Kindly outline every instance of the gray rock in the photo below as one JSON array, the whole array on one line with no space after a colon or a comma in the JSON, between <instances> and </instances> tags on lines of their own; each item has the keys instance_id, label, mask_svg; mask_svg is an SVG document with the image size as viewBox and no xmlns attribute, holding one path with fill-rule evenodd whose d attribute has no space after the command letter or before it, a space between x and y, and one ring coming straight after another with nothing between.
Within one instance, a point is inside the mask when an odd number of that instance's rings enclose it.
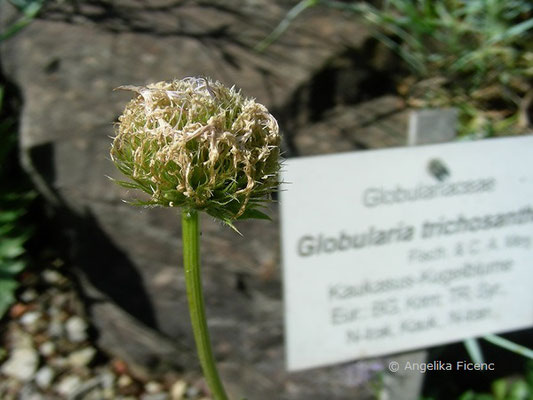
<instances>
[{"instance_id":1,"label":"gray rock","mask_svg":"<svg viewBox=\"0 0 533 400\"><path fill-rule=\"evenodd\" d=\"M21 381L28 381L32 379L37 369L39 362L39 357L37 351L29 346L24 348L14 348L7 361L5 361L1 368L2 372L6 375L17 379Z\"/></svg>"},{"instance_id":2,"label":"gray rock","mask_svg":"<svg viewBox=\"0 0 533 400\"><path fill-rule=\"evenodd\" d=\"M0 54L4 75L20 89L24 102L20 129L21 161L50 206L56 210L55 226L60 227L69 241L78 279L89 302L89 312L102 348L127 362L134 374L147 377L165 372L170 368L199 368L189 322L181 263L180 221L175 210L133 208L121 202L134 194L109 182L104 176L120 177L108 157L112 124L131 95L111 90L118 86L193 75L207 75L238 87L273 110L286 134L287 154L313 154L362 148L372 135L380 136L387 146L389 138L369 120L358 125L347 122L345 132L318 122L337 110L329 102L345 109L332 118L340 122L353 101L361 102L358 87L366 82L362 73L353 81L345 68L336 78L339 83L329 91L327 75L335 71L331 60L344 59L347 50L360 49L368 37L366 30L345 15L319 8L303 14L278 42L260 54L252 49L286 14L291 2L279 0L184 2L122 0L118 3L106 2L50 2L45 12L14 38L1 43ZM203 276L209 320L216 355L230 390L258 400L290 398L294 400L370 398L364 388L354 387L341 366L288 375L284 370L282 312L279 259L278 208L273 204L269 210L274 222L253 221L240 224L244 239L207 217L202 217ZM84 320L65 324L69 340L76 342L86 340ZM0 25L14 18L13 7L7 2L1 2ZM64 332L59 320L51 319L50 336L61 336ZM364 125L366 134L353 133L349 127ZM355 51L359 61L365 61L363 53ZM72 387L73 377L62 386ZM369 105L362 118L374 110ZM313 128L310 140L304 135ZM340 92L344 86L351 92Z\"/></svg>"},{"instance_id":3,"label":"gray rock","mask_svg":"<svg viewBox=\"0 0 533 400\"><path fill-rule=\"evenodd\" d=\"M406 142L406 138L408 123L408 111L400 98L392 96L383 96L351 106L338 106L324 115L322 120L294 133L293 140L299 155L312 155L336 153L346 151L373 149L378 148L404 146Z\"/></svg>"}]
</instances>

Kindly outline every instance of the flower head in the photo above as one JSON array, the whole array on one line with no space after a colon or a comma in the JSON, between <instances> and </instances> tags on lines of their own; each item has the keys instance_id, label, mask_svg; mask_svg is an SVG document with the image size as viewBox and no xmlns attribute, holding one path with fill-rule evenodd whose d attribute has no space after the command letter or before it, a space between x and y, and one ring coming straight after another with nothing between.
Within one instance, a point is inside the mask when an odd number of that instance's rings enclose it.
<instances>
[{"instance_id":1,"label":"flower head","mask_svg":"<svg viewBox=\"0 0 533 400\"><path fill-rule=\"evenodd\" d=\"M150 201L136 203L176 207L186 207L203 211L230 224L237 219L267 217L256 209L265 202L278 185L280 135L277 122L264 106L251 99L243 97L236 88L228 88L219 82L204 78L191 78L151 84L144 87L124 86L119 88L135 92L136 96L126 106L119 120L111 150L111 157L116 167L129 178L129 182L119 181L122 186L140 189L152 196Z\"/></svg>"}]
</instances>

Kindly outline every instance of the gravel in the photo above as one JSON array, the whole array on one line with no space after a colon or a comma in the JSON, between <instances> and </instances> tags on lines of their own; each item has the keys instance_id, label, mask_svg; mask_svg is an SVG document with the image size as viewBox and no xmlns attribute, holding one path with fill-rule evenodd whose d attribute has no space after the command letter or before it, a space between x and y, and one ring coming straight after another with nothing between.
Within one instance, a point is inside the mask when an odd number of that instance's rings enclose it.
<instances>
[{"instance_id":1,"label":"gravel","mask_svg":"<svg viewBox=\"0 0 533 400\"><path fill-rule=\"evenodd\" d=\"M193 385L186 377L171 371L159 380L144 380L130 372L128 365L123 361L103 353L94 342L88 320L83 313L83 305L66 273L56 270L64 263L57 263L57 268L53 264L42 272L25 272L21 285L20 295L0 327L0 347L6 350L0 357L0 399L5 400L209 400L201 383L195 376Z\"/></svg>"}]
</instances>

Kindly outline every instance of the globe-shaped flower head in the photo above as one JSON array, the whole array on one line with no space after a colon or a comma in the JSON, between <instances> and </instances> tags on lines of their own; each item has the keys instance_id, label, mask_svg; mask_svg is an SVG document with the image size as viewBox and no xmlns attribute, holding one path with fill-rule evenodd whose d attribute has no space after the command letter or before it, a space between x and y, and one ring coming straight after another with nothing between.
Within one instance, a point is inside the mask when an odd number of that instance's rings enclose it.
<instances>
[{"instance_id":1,"label":"globe-shaped flower head","mask_svg":"<svg viewBox=\"0 0 533 400\"><path fill-rule=\"evenodd\" d=\"M264 106L244 97L234 88L228 88L219 82L203 78L187 78L180 80L150 84L145 87L124 86L119 89L132 90L137 94L126 106L124 112L119 118L111 151L111 157L117 168L129 178L129 182L119 181L122 186L141 189L152 197L149 201L139 201L138 204L184 207L203 211L230 224L237 219L265 217L257 208L265 202L278 185L280 135L277 122Z\"/></svg>"}]
</instances>

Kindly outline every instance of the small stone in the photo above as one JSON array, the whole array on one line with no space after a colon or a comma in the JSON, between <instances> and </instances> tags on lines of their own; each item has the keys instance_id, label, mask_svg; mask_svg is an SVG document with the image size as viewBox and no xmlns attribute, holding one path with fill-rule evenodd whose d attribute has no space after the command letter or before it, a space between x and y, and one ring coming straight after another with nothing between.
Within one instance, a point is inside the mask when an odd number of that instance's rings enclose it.
<instances>
[{"instance_id":1,"label":"small stone","mask_svg":"<svg viewBox=\"0 0 533 400\"><path fill-rule=\"evenodd\" d=\"M161 392L162 388L162 385L157 382L151 381L147 383L146 383L144 388L147 393L151 393L152 394Z\"/></svg>"},{"instance_id":2,"label":"small stone","mask_svg":"<svg viewBox=\"0 0 533 400\"><path fill-rule=\"evenodd\" d=\"M51 264L55 267L58 268L63 267L64 265L64 260L60 259L61 258L57 258L53 260Z\"/></svg>"},{"instance_id":3,"label":"small stone","mask_svg":"<svg viewBox=\"0 0 533 400\"><path fill-rule=\"evenodd\" d=\"M81 383L81 379L77 376L71 375L64 377L58 384L56 388L57 392L62 395L66 397L70 396L72 394L76 391L78 387Z\"/></svg>"},{"instance_id":4,"label":"small stone","mask_svg":"<svg viewBox=\"0 0 533 400\"><path fill-rule=\"evenodd\" d=\"M47 342L43 342L39 347L39 351L42 356L47 357L48 357L54 354L56 349L55 346L56 345L52 342L48 341Z\"/></svg>"},{"instance_id":5,"label":"small stone","mask_svg":"<svg viewBox=\"0 0 533 400\"><path fill-rule=\"evenodd\" d=\"M98 400L109 399L109 397L105 397L104 392L99 388L95 388L84 394L82 395L77 395L75 393L72 397L73 399L77 399L79 398L85 400Z\"/></svg>"},{"instance_id":6,"label":"small stone","mask_svg":"<svg viewBox=\"0 0 533 400\"><path fill-rule=\"evenodd\" d=\"M49 364L55 368L61 370L67 368L69 365L68 361L66 358L62 357L54 357L49 360Z\"/></svg>"},{"instance_id":7,"label":"small stone","mask_svg":"<svg viewBox=\"0 0 533 400\"><path fill-rule=\"evenodd\" d=\"M10 357L2 366L2 371L5 375L24 381L29 381L33 376L38 367L39 359L37 351L32 348L29 347L25 348L17 348L11 353Z\"/></svg>"},{"instance_id":8,"label":"small stone","mask_svg":"<svg viewBox=\"0 0 533 400\"><path fill-rule=\"evenodd\" d=\"M34 301L38 296L38 294L36 290L30 288L21 293L20 298L22 301L26 303Z\"/></svg>"},{"instance_id":9,"label":"small stone","mask_svg":"<svg viewBox=\"0 0 533 400\"><path fill-rule=\"evenodd\" d=\"M59 338L63 336L64 332L64 327L62 323L58 320L56 319L52 319L48 325L48 335L52 338Z\"/></svg>"},{"instance_id":10,"label":"small stone","mask_svg":"<svg viewBox=\"0 0 533 400\"><path fill-rule=\"evenodd\" d=\"M37 392L35 386L28 383L27 383L22 386L18 392L17 400L42 400L42 398L41 394Z\"/></svg>"},{"instance_id":11,"label":"small stone","mask_svg":"<svg viewBox=\"0 0 533 400\"><path fill-rule=\"evenodd\" d=\"M121 375L118 380L116 384L120 387L125 387L130 385L133 381L129 375Z\"/></svg>"},{"instance_id":12,"label":"small stone","mask_svg":"<svg viewBox=\"0 0 533 400\"><path fill-rule=\"evenodd\" d=\"M68 356L68 361L71 366L76 367L82 367L86 366L91 362L94 357L96 353L96 349L92 347L87 347L80 350L76 351L72 353Z\"/></svg>"},{"instance_id":13,"label":"small stone","mask_svg":"<svg viewBox=\"0 0 533 400\"><path fill-rule=\"evenodd\" d=\"M9 333L9 339L12 345L12 349L26 349L28 348L33 349L34 346L33 341L33 336L30 334L18 328L17 328L10 332Z\"/></svg>"},{"instance_id":14,"label":"small stone","mask_svg":"<svg viewBox=\"0 0 533 400\"><path fill-rule=\"evenodd\" d=\"M166 393L157 393L153 394L143 394L140 398L140 400L168 400L169 398L168 394Z\"/></svg>"},{"instance_id":15,"label":"small stone","mask_svg":"<svg viewBox=\"0 0 533 400\"><path fill-rule=\"evenodd\" d=\"M33 324L40 319L42 315L41 313L36 311L31 311L33 312L28 312L23 315L20 319L20 321L22 325L29 325Z\"/></svg>"},{"instance_id":16,"label":"small stone","mask_svg":"<svg viewBox=\"0 0 533 400\"><path fill-rule=\"evenodd\" d=\"M56 271L47 269L42 272L42 276L45 282L49 283L50 284L59 284L62 280L63 282L64 278L61 274Z\"/></svg>"},{"instance_id":17,"label":"small stone","mask_svg":"<svg viewBox=\"0 0 533 400\"><path fill-rule=\"evenodd\" d=\"M57 293L52 296L51 301L51 308L58 310L64 309L67 304L68 303L70 298L69 294L65 293Z\"/></svg>"},{"instance_id":18,"label":"small stone","mask_svg":"<svg viewBox=\"0 0 533 400\"><path fill-rule=\"evenodd\" d=\"M69 395L73 399L96 400L102 400L101 382L98 377L94 377L77 385L76 389Z\"/></svg>"},{"instance_id":19,"label":"small stone","mask_svg":"<svg viewBox=\"0 0 533 400\"><path fill-rule=\"evenodd\" d=\"M63 312L60 308L54 305L50 305L50 306L47 310L48 315L53 319L60 319L61 315Z\"/></svg>"},{"instance_id":20,"label":"small stone","mask_svg":"<svg viewBox=\"0 0 533 400\"><path fill-rule=\"evenodd\" d=\"M187 390L187 384L186 382L182 380L177 380L172 386L170 390L170 392L171 400L182 400Z\"/></svg>"},{"instance_id":21,"label":"small stone","mask_svg":"<svg viewBox=\"0 0 533 400\"><path fill-rule=\"evenodd\" d=\"M199 392L198 388L192 386L188 388L186 392L187 397L194 398L198 396Z\"/></svg>"},{"instance_id":22,"label":"small stone","mask_svg":"<svg viewBox=\"0 0 533 400\"><path fill-rule=\"evenodd\" d=\"M39 321L41 320L42 314L42 313L35 311L31 311L33 312L27 312L23 315L22 316L19 321L27 330L31 332L35 332L38 328Z\"/></svg>"},{"instance_id":23,"label":"small stone","mask_svg":"<svg viewBox=\"0 0 533 400\"><path fill-rule=\"evenodd\" d=\"M35 382L38 387L44 390L45 389L49 388L50 385L54 377L55 373L53 369L47 366L45 366L40 369L39 369L35 375Z\"/></svg>"},{"instance_id":24,"label":"small stone","mask_svg":"<svg viewBox=\"0 0 533 400\"><path fill-rule=\"evenodd\" d=\"M126 363L123 361L119 359L113 359L111 363L113 369L117 375L122 375L127 373L128 372L128 368Z\"/></svg>"},{"instance_id":25,"label":"small stone","mask_svg":"<svg viewBox=\"0 0 533 400\"><path fill-rule=\"evenodd\" d=\"M111 371L107 370L104 370L100 375L101 384L103 389L107 390L108 389L113 389L113 388L115 381L115 376Z\"/></svg>"},{"instance_id":26,"label":"small stone","mask_svg":"<svg viewBox=\"0 0 533 400\"><path fill-rule=\"evenodd\" d=\"M28 309L28 305L27 305L23 303L16 303L10 308L10 312L9 313L11 317L15 319L18 318L24 314Z\"/></svg>"},{"instance_id":27,"label":"small stone","mask_svg":"<svg viewBox=\"0 0 533 400\"><path fill-rule=\"evenodd\" d=\"M67 334L68 339L72 342L76 343L84 341L88 338L86 331L88 327L87 323L81 318L77 316L72 316L66 321L65 326Z\"/></svg>"}]
</instances>

